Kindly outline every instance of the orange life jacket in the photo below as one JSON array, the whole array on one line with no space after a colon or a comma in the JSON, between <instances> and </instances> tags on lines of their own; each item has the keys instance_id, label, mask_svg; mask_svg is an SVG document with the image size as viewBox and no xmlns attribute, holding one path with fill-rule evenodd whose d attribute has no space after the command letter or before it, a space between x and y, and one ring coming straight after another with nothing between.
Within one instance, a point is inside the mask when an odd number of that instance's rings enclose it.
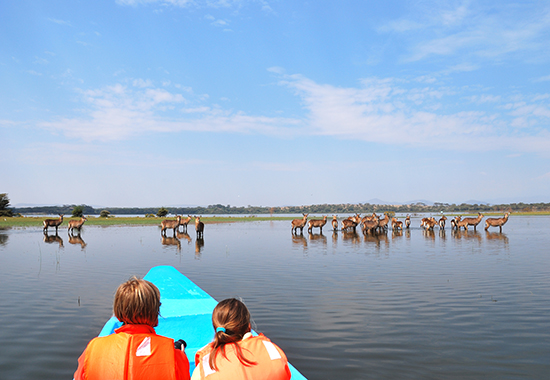
<instances>
[{"instance_id":1,"label":"orange life jacket","mask_svg":"<svg viewBox=\"0 0 550 380\"><path fill-rule=\"evenodd\" d=\"M212 349L212 344L210 344L198 352L195 357L195 363L199 370L201 379L214 380L222 379L241 380L249 379L258 380L289 380L291 376L286 356L283 351L266 337L261 334L259 336L246 338L235 344L239 344L243 354L247 359L257 363L254 365L249 365L241 363L236 354L234 344L230 344L225 345L225 355L219 351L216 357L216 364L218 372L211 368L209 364L210 353Z\"/></svg>"},{"instance_id":2,"label":"orange life jacket","mask_svg":"<svg viewBox=\"0 0 550 380\"><path fill-rule=\"evenodd\" d=\"M116 330L116 334L93 339L88 345L79 362L79 366L74 379L99 380L177 380L178 374L181 379L189 379L189 363L183 352L175 350L173 340L156 334L153 328L145 325L128 325ZM184 361L175 356L183 353Z\"/></svg>"}]
</instances>

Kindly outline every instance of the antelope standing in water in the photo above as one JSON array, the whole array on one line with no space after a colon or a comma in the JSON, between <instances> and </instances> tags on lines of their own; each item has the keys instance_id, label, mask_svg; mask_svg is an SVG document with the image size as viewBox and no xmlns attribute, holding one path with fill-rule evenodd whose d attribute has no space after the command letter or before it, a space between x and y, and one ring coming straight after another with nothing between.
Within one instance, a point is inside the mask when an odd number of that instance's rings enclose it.
<instances>
[{"instance_id":1,"label":"antelope standing in water","mask_svg":"<svg viewBox=\"0 0 550 380\"><path fill-rule=\"evenodd\" d=\"M338 223L337 216L335 215L333 215L333 218L331 223L332 223L333 230L336 231L338 230Z\"/></svg>"},{"instance_id":2,"label":"antelope standing in water","mask_svg":"<svg viewBox=\"0 0 550 380\"><path fill-rule=\"evenodd\" d=\"M438 224L440 228L441 229L445 229L445 225L447 218L444 216L443 216L439 219Z\"/></svg>"},{"instance_id":3,"label":"antelope standing in water","mask_svg":"<svg viewBox=\"0 0 550 380\"><path fill-rule=\"evenodd\" d=\"M195 227L196 231L197 239L202 239L203 237L204 227L204 223L200 221L200 216L195 216Z\"/></svg>"},{"instance_id":4,"label":"antelope standing in water","mask_svg":"<svg viewBox=\"0 0 550 380\"><path fill-rule=\"evenodd\" d=\"M80 220L70 220L68 224L68 234L72 234L74 231L74 229L77 229L79 234L83 225L87 219L83 215Z\"/></svg>"},{"instance_id":5,"label":"antelope standing in water","mask_svg":"<svg viewBox=\"0 0 550 380\"><path fill-rule=\"evenodd\" d=\"M48 231L48 227L55 227L56 231L56 235L57 235L59 224L60 226L63 221L63 216L62 214L59 215L59 219L46 219L43 221L44 229L43 227L43 232L47 233Z\"/></svg>"},{"instance_id":6,"label":"antelope standing in water","mask_svg":"<svg viewBox=\"0 0 550 380\"><path fill-rule=\"evenodd\" d=\"M502 231L502 226L508 221L509 213L505 213L504 217L498 218L487 218L486 221L485 230L487 231L489 227L499 227L501 233Z\"/></svg>"},{"instance_id":7,"label":"antelope standing in water","mask_svg":"<svg viewBox=\"0 0 550 380\"><path fill-rule=\"evenodd\" d=\"M384 217L384 218L379 220L378 230L379 228L380 232L385 232L387 228L387 224L389 223L389 217L386 213Z\"/></svg>"},{"instance_id":8,"label":"antelope standing in water","mask_svg":"<svg viewBox=\"0 0 550 380\"><path fill-rule=\"evenodd\" d=\"M373 212L374 213L370 216L366 216L361 220L362 226L362 231L364 235L375 232L378 226L380 221L376 214Z\"/></svg>"},{"instance_id":9,"label":"antelope standing in water","mask_svg":"<svg viewBox=\"0 0 550 380\"><path fill-rule=\"evenodd\" d=\"M402 221L398 221L397 218L393 217L391 221L392 221L392 229L395 230L403 229L403 223Z\"/></svg>"},{"instance_id":10,"label":"antelope standing in water","mask_svg":"<svg viewBox=\"0 0 550 380\"><path fill-rule=\"evenodd\" d=\"M190 221L192 218L189 214L188 217L185 219L180 221L178 228L178 232L179 230L179 226L183 226L183 232L187 232L187 226Z\"/></svg>"},{"instance_id":11,"label":"antelope standing in water","mask_svg":"<svg viewBox=\"0 0 550 380\"><path fill-rule=\"evenodd\" d=\"M325 225L327 220L327 216L323 216L323 219L313 219L308 221L308 231L311 235L312 231L312 228L320 228L320 232L322 235L322 229L324 225Z\"/></svg>"},{"instance_id":12,"label":"antelope standing in water","mask_svg":"<svg viewBox=\"0 0 550 380\"><path fill-rule=\"evenodd\" d=\"M408 230L410 228L411 220L410 222L410 217L411 216L407 215L405 221L405 225Z\"/></svg>"},{"instance_id":13,"label":"antelope standing in water","mask_svg":"<svg viewBox=\"0 0 550 380\"><path fill-rule=\"evenodd\" d=\"M461 219L461 216L457 216L453 219L451 219L451 229L458 229L458 223Z\"/></svg>"},{"instance_id":14,"label":"antelope standing in water","mask_svg":"<svg viewBox=\"0 0 550 380\"><path fill-rule=\"evenodd\" d=\"M161 222L161 235L166 236L166 231L167 229L171 229L173 230L173 234L175 237L176 232L181 220L181 216L178 215L175 220L166 219Z\"/></svg>"},{"instance_id":15,"label":"antelope standing in water","mask_svg":"<svg viewBox=\"0 0 550 380\"><path fill-rule=\"evenodd\" d=\"M356 231L356 227L361 221L360 215L356 213L356 215L348 217L348 218L342 221L342 231L349 231L350 229L354 231L355 232Z\"/></svg>"},{"instance_id":16,"label":"antelope standing in water","mask_svg":"<svg viewBox=\"0 0 550 380\"><path fill-rule=\"evenodd\" d=\"M476 231L476 227L481 221L483 217L483 216L479 211L478 213L478 217L474 218L465 218L461 221L465 221L469 227L469 225L472 225L474 227L474 231Z\"/></svg>"},{"instance_id":17,"label":"antelope standing in water","mask_svg":"<svg viewBox=\"0 0 550 380\"><path fill-rule=\"evenodd\" d=\"M436 224L437 226L437 220L436 222L435 218L431 217L432 218L426 218L426 220L424 222L424 226L426 229L427 230L433 230L435 226Z\"/></svg>"},{"instance_id":18,"label":"antelope standing in water","mask_svg":"<svg viewBox=\"0 0 550 380\"><path fill-rule=\"evenodd\" d=\"M295 219L291 221L292 230L291 228L292 233L297 233L297 229L301 229L300 230L301 235L303 232L303 228L305 227L307 219L308 214L303 213L303 218L301 219Z\"/></svg>"}]
</instances>

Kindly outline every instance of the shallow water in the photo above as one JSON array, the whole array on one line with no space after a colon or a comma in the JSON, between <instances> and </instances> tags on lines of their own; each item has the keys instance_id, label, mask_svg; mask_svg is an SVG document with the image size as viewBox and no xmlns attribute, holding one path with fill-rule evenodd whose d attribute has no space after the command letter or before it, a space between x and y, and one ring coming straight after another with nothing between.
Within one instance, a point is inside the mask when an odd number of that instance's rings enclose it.
<instances>
[{"instance_id":1,"label":"shallow water","mask_svg":"<svg viewBox=\"0 0 550 380\"><path fill-rule=\"evenodd\" d=\"M453 233L449 230L427 233L419 228L419 219L413 219L413 229L399 234L388 233L376 238L338 232L334 236L328 223L323 234L292 236L289 222L254 222L206 225L203 244L198 244L193 230L177 239L162 239L157 226L103 227L84 226L81 241L69 241L65 227L59 231L60 239L45 239L40 228L0 230L0 379L53 379L72 378L78 357L89 340L97 334L111 314L112 297L117 286L134 274L142 276L153 266L167 264L175 267L215 298L242 297L250 309L257 329L283 348L292 363L309 379L480 379L544 379L550 374L550 253L549 217L512 216L500 234L497 230Z\"/></svg>"}]
</instances>

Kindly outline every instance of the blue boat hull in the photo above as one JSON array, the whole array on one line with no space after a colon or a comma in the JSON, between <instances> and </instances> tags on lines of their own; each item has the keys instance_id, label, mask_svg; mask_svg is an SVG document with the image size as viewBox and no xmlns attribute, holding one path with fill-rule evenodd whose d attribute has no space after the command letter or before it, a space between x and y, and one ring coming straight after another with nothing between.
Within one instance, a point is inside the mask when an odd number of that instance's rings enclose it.
<instances>
[{"instance_id":1,"label":"blue boat hull","mask_svg":"<svg viewBox=\"0 0 550 380\"><path fill-rule=\"evenodd\" d=\"M187 344L186 353L190 361L190 372L194 371L194 357L197 351L212 341L214 333L211 320L212 312L218 302L172 266L158 266L152 268L144 278L157 286L161 294L161 303L159 324L155 329L157 334L171 338L175 340L184 339ZM113 316L105 325L98 336L104 336L112 334L116 328L120 327L121 323ZM293 380L306 380L304 376L289 363Z\"/></svg>"}]
</instances>

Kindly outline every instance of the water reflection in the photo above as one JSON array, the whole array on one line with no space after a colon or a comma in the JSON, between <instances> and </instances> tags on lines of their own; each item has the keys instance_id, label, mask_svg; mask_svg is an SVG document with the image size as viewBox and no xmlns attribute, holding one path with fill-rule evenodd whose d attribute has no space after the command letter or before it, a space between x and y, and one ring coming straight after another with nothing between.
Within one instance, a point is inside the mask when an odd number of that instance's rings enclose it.
<instances>
[{"instance_id":1,"label":"water reflection","mask_svg":"<svg viewBox=\"0 0 550 380\"><path fill-rule=\"evenodd\" d=\"M293 246L296 246L304 248L304 249L307 248L308 242L307 244L307 239L302 235L292 234L292 242Z\"/></svg>"},{"instance_id":2,"label":"water reflection","mask_svg":"<svg viewBox=\"0 0 550 380\"><path fill-rule=\"evenodd\" d=\"M3 232L3 231L8 229L0 229L0 245L4 245L7 244L7 243L9 236L8 234Z\"/></svg>"},{"instance_id":3,"label":"water reflection","mask_svg":"<svg viewBox=\"0 0 550 380\"><path fill-rule=\"evenodd\" d=\"M309 239L311 243L314 243L319 244L325 246L327 245L327 238L322 233L318 234L309 233Z\"/></svg>"},{"instance_id":4,"label":"water reflection","mask_svg":"<svg viewBox=\"0 0 550 380\"><path fill-rule=\"evenodd\" d=\"M181 252L181 244L180 240L176 237L163 236L162 235L161 240L162 245L169 246L176 246L178 252Z\"/></svg>"},{"instance_id":5,"label":"water reflection","mask_svg":"<svg viewBox=\"0 0 550 380\"><path fill-rule=\"evenodd\" d=\"M51 244L58 243L59 245L59 247L63 248L63 239L58 235L50 235L46 233L48 232L44 232L43 241L46 243Z\"/></svg>"},{"instance_id":6,"label":"water reflection","mask_svg":"<svg viewBox=\"0 0 550 380\"><path fill-rule=\"evenodd\" d=\"M482 238L480 233L476 231L457 229L459 230L452 230L451 234L453 238L457 239L472 240L477 240L475 241L481 242Z\"/></svg>"},{"instance_id":7,"label":"water reflection","mask_svg":"<svg viewBox=\"0 0 550 380\"><path fill-rule=\"evenodd\" d=\"M360 237L358 233L354 230L349 231L345 230L347 231L343 231L342 236L342 240L346 242L350 242L353 244L359 244L360 242Z\"/></svg>"},{"instance_id":8,"label":"water reflection","mask_svg":"<svg viewBox=\"0 0 550 380\"><path fill-rule=\"evenodd\" d=\"M192 238L190 236L187 232L179 232L179 231L176 233L176 237L181 240L182 239L188 240L187 241L189 245L192 241Z\"/></svg>"},{"instance_id":9,"label":"water reflection","mask_svg":"<svg viewBox=\"0 0 550 380\"><path fill-rule=\"evenodd\" d=\"M197 259L201 257L203 248L204 248L204 240L201 236L200 238L197 238L195 242L195 258L197 258Z\"/></svg>"},{"instance_id":10,"label":"water reflection","mask_svg":"<svg viewBox=\"0 0 550 380\"><path fill-rule=\"evenodd\" d=\"M509 240L506 234L499 232L492 232L486 231L485 233L487 241L488 240L491 240L502 241L506 246L509 242Z\"/></svg>"},{"instance_id":11,"label":"water reflection","mask_svg":"<svg viewBox=\"0 0 550 380\"><path fill-rule=\"evenodd\" d=\"M375 247L379 249L381 248L383 243L385 248L388 248L390 243L388 236L386 233L375 233L373 234L368 234L364 235L364 239L365 243L369 244L373 244L374 242Z\"/></svg>"},{"instance_id":12,"label":"water reflection","mask_svg":"<svg viewBox=\"0 0 550 380\"><path fill-rule=\"evenodd\" d=\"M80 245L83 251L87 244L85 242L81 237L80 234L75 235L69 234L68 236L70 245L71 244L78 245Z\"/></svg>"}]
</instances>

